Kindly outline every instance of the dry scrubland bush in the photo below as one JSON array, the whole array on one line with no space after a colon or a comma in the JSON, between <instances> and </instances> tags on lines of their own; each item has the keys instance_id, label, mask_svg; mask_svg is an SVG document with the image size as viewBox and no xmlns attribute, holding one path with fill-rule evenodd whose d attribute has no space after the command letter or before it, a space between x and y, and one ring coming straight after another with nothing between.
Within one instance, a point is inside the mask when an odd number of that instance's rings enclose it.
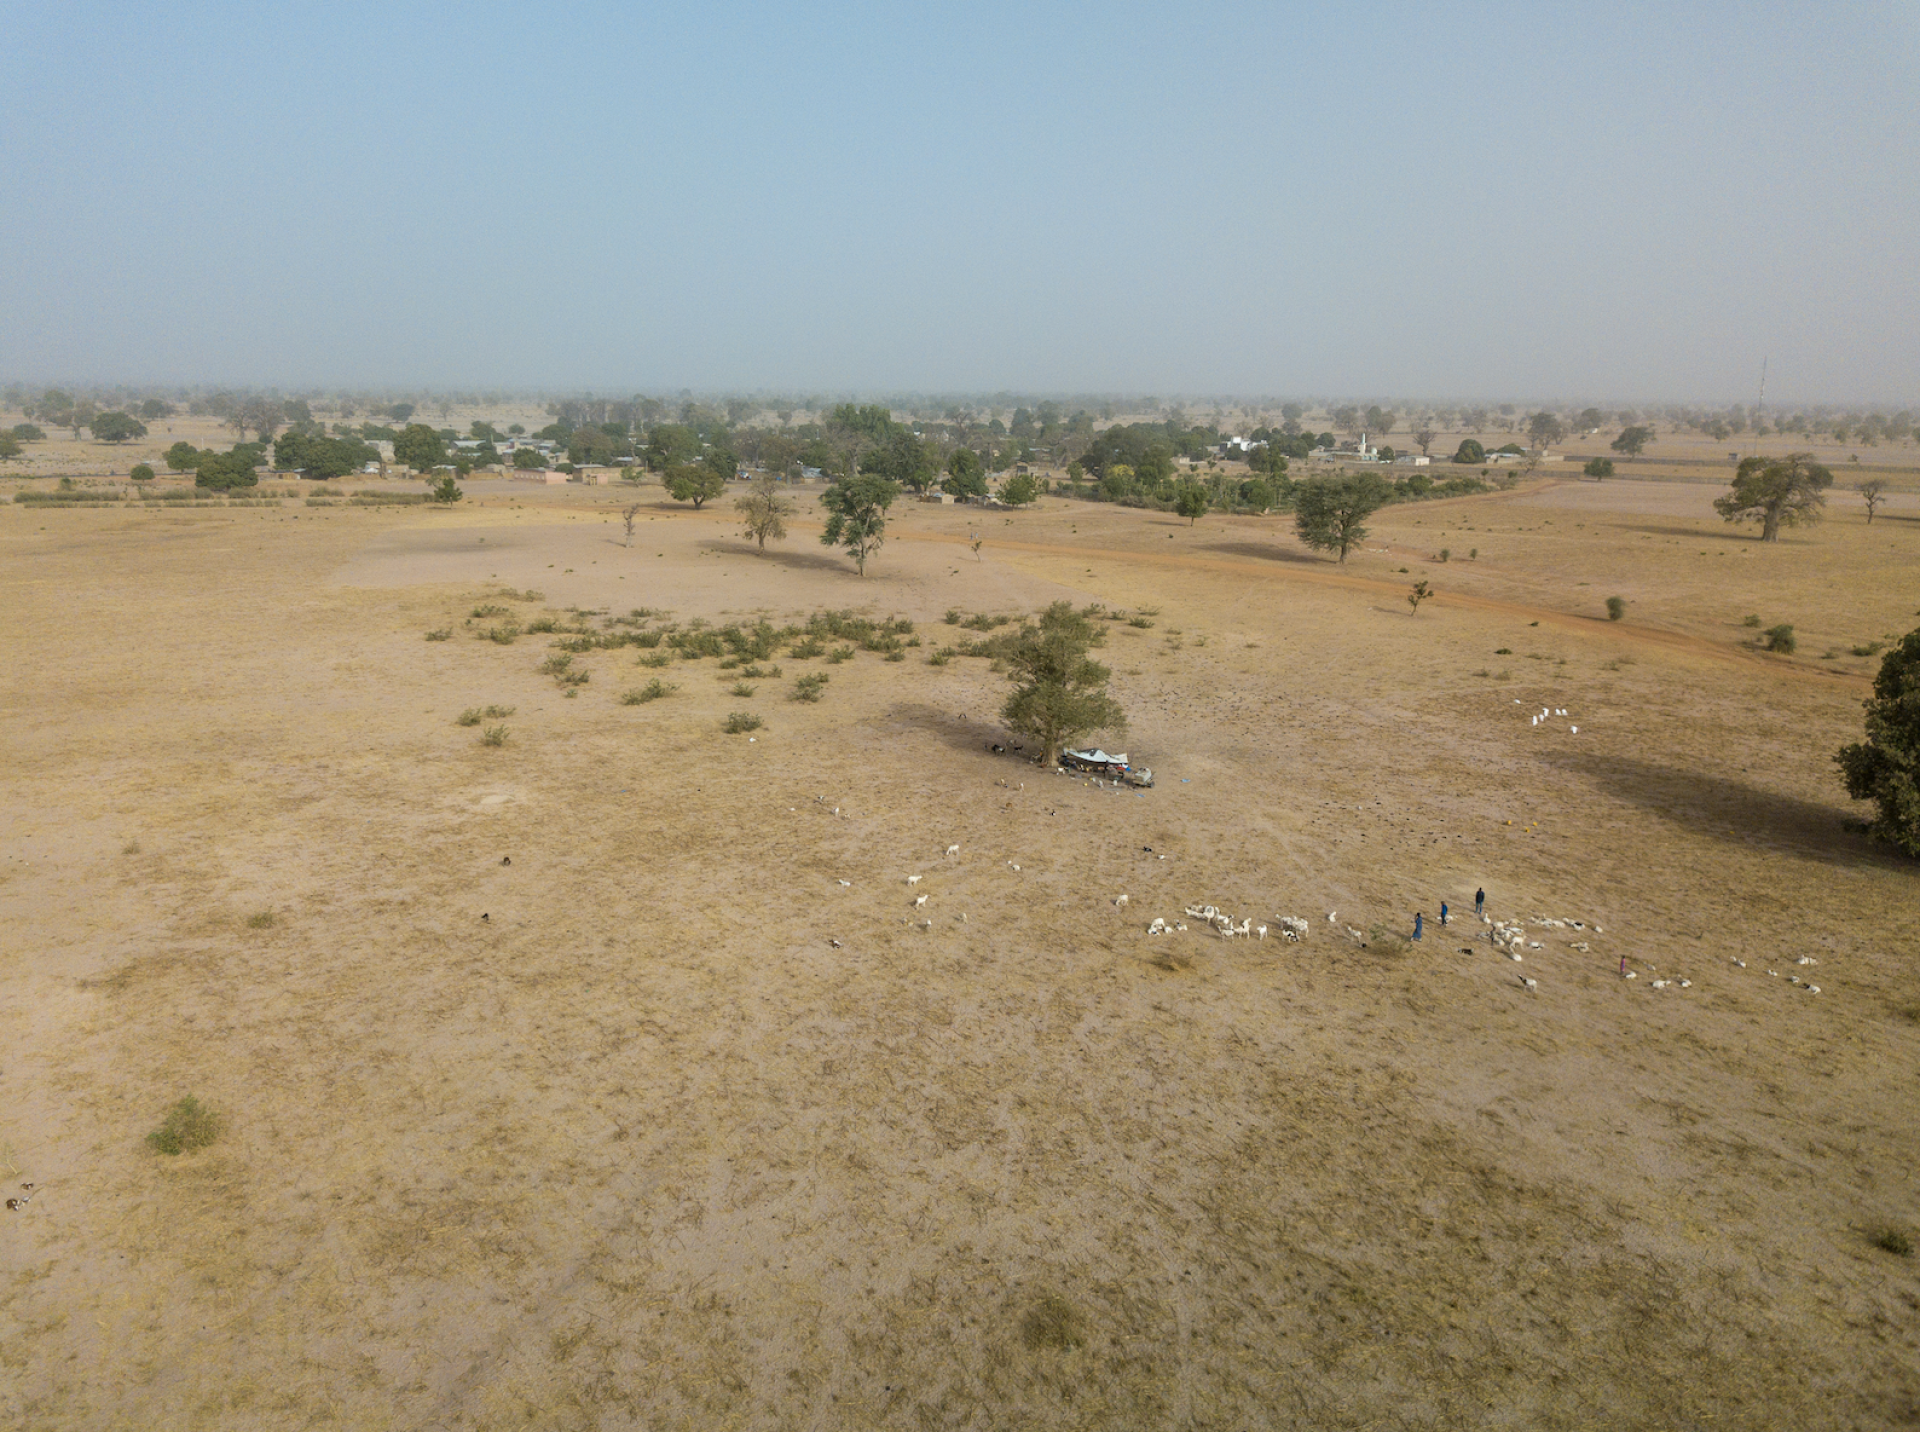
<instances>
[{"instance_id":1,"label":"dry scrubland bush","mask_svg":"<svg viewBox=\"0 0 1920 1432\"><path fill-rule=\"evenodd\" d=\"M491 747L500 747L505 745L510 735L509 728L504 725L493 725L484 729L481 738L482 744Z\"/></svg>"},{"instance_id":2,"label":"dry scrubland bush","mask_svg":"<svg viewBox=\"0 0 1920 1432\"><path fill-rule=\"evenodd\" d=\"M797 702L815 703L819 700L821 691L830 679L827 673L818 672L800 678L796 680L790 699Z\"/></svg>"},{"instance_id":3,"label":"dry scrubland bush","mask_svg":"<svg viewBox=\"0 0 1920 1432\"><path fill-rule=\"evenodd\" d=\"M729 713L724 729L729 734L739 734L759 729L763 723L760 717L751 713L741 712Z\"/></svg>"},{"instance_id":4,"label":"dry scrubland bush","mask_svg":"<svg viewBox=\"0 0 1920 1432\"><path fill-rule=\"evenodd\" d=\"M219 1136L221 1125L219 1117L203 1105L192 1095L183 1098L171 1108L161 1126L145 1136L147 1144L158 1152L170 1156L175 1156L211 1145Z\"/></svg>"},{"instance_id":5,"label":"dry scrubland bush","mask_svg":"<svg viewBox=\"0 0 1920 1432\"><path fill-rule=\"evenodd\" d=\"M1612 596L1606 599L1606 608L1609 620L1618 621L1624 617L1626 606L1624 598L1617 596Z\"/></svg>"},{"instance_id":6,"label":"dry scrubland bush","mask_svg":"<svg viewBox=\"0 0 1920 1432\"><path fill-rule=\"evenodd\" d=\"M652 680L643 688L626 690L620 697L622 704L629 705L643 704L672 695L679 689L677 685L668 683L657 678Z\"/></svg>"}]
</instances>

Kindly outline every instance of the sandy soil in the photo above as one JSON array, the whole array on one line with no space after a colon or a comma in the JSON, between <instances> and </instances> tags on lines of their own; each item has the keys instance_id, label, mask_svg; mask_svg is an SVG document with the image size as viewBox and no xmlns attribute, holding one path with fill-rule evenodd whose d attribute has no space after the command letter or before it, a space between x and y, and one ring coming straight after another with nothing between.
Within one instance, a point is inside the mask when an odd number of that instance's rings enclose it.
<instances>
[{"instance_id":1,"label":"sandy soil","mask_svg":"<svg viewBox=\"0 0 1920 1432\"><path fill-rule=\"evenodd\" d=\"M1563 484L1389 511L1345 568L1302 551L1281 519L1176 518L1061 502L1013 517L908 505L864 582L808 526L761 555L719 514L648 502L626 548L611 491L480 484L458 509L0 510L6 839L0 874L0 1171L31 1200L0 1219L0 1408L10 1426L93 1427L1888 1427L1920 1420L1920 1279L1873 1236L1916 1226L1917 870L1850 831L1830 752L1854 737L1873 662L1849 649L1913 625L1918 513L1833 518L1767 547L1712 518L1713 487ZM1116 793L989 753L1006 682L974 658L929 665L948 611L1021 613L1061 596L1123 610L1104 652L1155 790ZM905 662L793 660L743 698L712 659L647 670L633 648L586 653L577 697L540 672L553 636L484 641L480 604L535 614L663 607L683 626L851 608L918 624ZM1192 902L1313 924L1305 944L1143 933ZM1499 918L1551 917L1517 965L1437 909L1470 910L1479 885ZM168 1159L143 1138L189 1092L225 1120L211 1148ZM1746 615L1799 628L1794 659L1755 653ZM500 748L453 718L490 702L515 708ZM647 705L617 699L656 674L680 689ZM817 706L787 700L800 673L830 674ZM721 730L736 709L765 718L752 740ZM1441 595L1411 614L1403 596L1423 576Z\"/></svg>"}]
</instances>

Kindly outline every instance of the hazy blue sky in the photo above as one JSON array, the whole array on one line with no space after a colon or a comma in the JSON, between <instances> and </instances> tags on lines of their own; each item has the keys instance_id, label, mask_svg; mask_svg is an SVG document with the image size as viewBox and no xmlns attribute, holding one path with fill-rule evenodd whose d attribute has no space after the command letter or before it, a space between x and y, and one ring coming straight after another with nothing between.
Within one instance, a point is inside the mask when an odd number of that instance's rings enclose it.
<instances>
[{"instance_id":1,"label":"hazy blue sky","mask_svg":"<svg viewBox=\"0 0 1920 1432\"><path fill-rule=\"evenodd\" d=\"M1134 392L1750 400L1763 355L1771 358L1770 398L1920 404L1920 6L1906 4L781 4L87 3L19 0L0 9L8 65L0 100L0 377L462 387Z\"/></svg>"}]
</instances>

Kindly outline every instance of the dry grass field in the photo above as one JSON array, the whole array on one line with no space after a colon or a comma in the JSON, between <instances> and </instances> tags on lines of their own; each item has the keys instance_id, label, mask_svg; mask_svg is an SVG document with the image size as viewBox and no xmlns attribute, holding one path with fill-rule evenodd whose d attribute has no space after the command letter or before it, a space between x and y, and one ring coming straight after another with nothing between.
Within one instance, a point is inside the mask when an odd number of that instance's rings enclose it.
<instances>
[{"instance_id":1,"label":"dry grass field","mask_svg":"<svg viewBox=\"0 0 1920 1432\"><path fill-rule=\"evenodd\" d=\"M482 483L455 509L0 510L5 849L0 871L0 1174L22 1206L0 1214L0 1423L25 1428L1879 1428L1920 1424L1920 1260L1893 1250L1919 1231L1920 869L1857 835L1830 753L1854 738L1875 660L1851 650L1913 627L1920 594L1920 503L1904 495L1870 527L1845 493L1822 524L1766 546L1711 514L1712 485L1542 482L1499 494L1390 509L1344 568L1300 548L1284 518L1179 518L1054 500L1018 516L906 504L864 581L803 516L791 540L756 553L726 510L689 513L646 488L633 547L622 546L617 490ZM963 636L945 612L1023 614L1061 597L1118 611L1104 654L1155 790L1116 792L990 753L1006 681L979 658L927 659ZM771 656L760 677L634 645L579 652L563 686L537 619L623 632L789 621L840 608L914 623L904 659ZM1143 931L1200 901L1261 922L1306 916L1304 944ZM220 1120L213 1144L169 1157L146 1138L190 1094ZM1523 963L1496 953L1470 912L1482 885L1494 917L1531 920ZM1757 653L1747 616L1796 626L1794 657ZM789 699L809 672L829 676L816 704ZM673 694L625 705L652 678Z\"/></svg>"}]
</instances>

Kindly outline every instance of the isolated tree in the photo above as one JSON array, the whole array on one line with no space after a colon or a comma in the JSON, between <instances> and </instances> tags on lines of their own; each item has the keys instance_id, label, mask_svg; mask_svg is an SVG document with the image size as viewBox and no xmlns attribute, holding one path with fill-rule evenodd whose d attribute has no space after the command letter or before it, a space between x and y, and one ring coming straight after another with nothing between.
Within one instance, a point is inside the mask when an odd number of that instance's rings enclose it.
<instances>
[{"instance_id":1,"label":"isolated tree","mask_svg":"<svg viewBox=\"0 0 1920 1432\"><path fill-rule=\"evenodd\" d=\"M116 443L147 435L147 427L127 412L112 411L104 413L96 414L88 425L95 439L103 442Z\"/></svg>"},{"instance_id":2,"label":"isolated tree","mask_svg":"<svg viewBox=\"0 0 1920 1432\"><path fill-rule=\"evenodd\" d=\"M745 494L736 500L734 505L743 515L746 535L753 538L762 551L768 538L783 540L787 534L784 520L792 510L788 499L781 494L772 473L762 472L755 477Z\"/></svg>"},{"instance_id":3,"label":"isolated tree","mask_svg":"<svg viewBox=\"0 0 1920 1432\"><path fill-rule=\"evenodd\" d=\"M1653 427L1643 425L1629 425L1610 444L1611 449L1629 457L1638 457L1654 437Z\"/></svg>"},{"instance_id":4,"label":"isolated tree","mask_svg":"<svg viewBox=\"0 0 1920 1432\"><path fill-rule=\"evenodd\" d=\"M1013 506L1026 506L1036 501L1040 493L1039 482L1028 473L1017 473L1003 483L999 495L1002 500Z\"/></svg>"},{"instance_id":5,"label":"isolated tree","mask_svg":"<svg viewBox=\"0 0 1920 1432\"><path fill-rule=\"evenodd\" d=\"M1469 465L1480 465L1486 461L1486 453L1483 445L1475 439L1467 438L1461 442L1451 460L1456 464Z\"/></svg>"},{"instance_id":6,"label":"isolated tree","mask_svg":"<svg viewBox=\"0 0 1920 1432\"><path fill-rule=\"evenodd\" d=\"M1363 522L1391 496L1389 486L1376 474L1364 472L1337 478L1317 478L1301 483L1295 490L1296 528L1301 541L1311 549L1338 552L1338 560L1344 564L1349 551L1368 535Z\"/></svg>"},{"instance_id":7,"label":"isolated tree","mask_svg":"<svg viewBox=\"0 0 1920 1432\"><path fill-rule=\"evenodd\" d=\"M1599 479L1603 479L1614 476L1615 470L1613 462L1609 459L1596 457L1588 461L1583 468L1583 473L1587 476Z\"/></svg>"},{"instance_id":8,"label":"isolated tree","mask_svg":"<svg viewBox=\"0 0 1920 1432\"><path fill-rule=\"evenodd\" d=\"M677 464L669 468L663 478L663 484L670 496L679 501L690 501L696 510L700 510L705 501L722 494L725 489L725 478L704 462Z\"/></svg>"},{"instance_id":9,"label":"isolated tree","mask_svg":"<svg viewBox=\"0 0 1920 1432\"><path fill-rule=\"evenodd\" d=\"M0 433L0 460L12 459L21 455L24 450L22 445L19 441L9 434Z\"/></svg>"},{"instance_id":10,"label":"isolated tree","mask_svg":"<svg viewBox=\"0 0 1920 1432\"><path fill-rule=\"evenodd\" d=\"M636 503L628 506L623 510L622 515L625 537L625 545L629 550L632 546L635 523L637 514L640 509L640 504Z\"/></svg>"},{"instance_id":11,"label":"isolated tree","mask_svg":"<svg viewBox=\"0 0 1920 1432\"><path fill-rule=\"evenodd\" d=\"M1597 429L1604 424L1604 416L1597 408L1589 407L1581 411L1577 421L1578 427L1585 432Z\"/></svg>"},{"instance_id":12,"label":"isolated tree","mask_svg":"<svg viewBox=\"0 0 1920 1432\"><path fill-rule=\"evenodd\" d=\"M44 431L35 424L29 422L14 425L9 434L15 439L22 442L33 441L42 441L46 438Z\"/></svg>"},{"instance_id":13,"label":"isolated tree","mask_svg":"<svg viewBox=\"0 0 1920 1432\"><path fill-rule=\"evenodd\" d=\"M1884 480L1874 479L1859 484L1858 490L1866 510L1868 526L1872 524L1877 507L1885 498L1887 486Z\"/></svg>"},{"instance_id":14,"label":"isolated tree","mask_svg":"<svg viewBox=\"0 0 1920 1432\"><path fill-rule=\"evenodd\" d=\"M1528 420L1528 433L1535 449L1541 449L1562 438L1566 429L1558 415L1546 411L1540 411L1531 415Z\"/></svg>"},{"instance_id":15,"label":"isolated tree","mask_svg":"<svg viewBox=\"0 0 1920 1432\"><path fill-rule=\"evenodd\" d=\"M886 512L900 492L899 487L889 479L876 475L847 476L828 487L821 496L822 504L831 514L821 538L822 545L842 546L855 561L859 574L864 577L865 560L883 545Z\"/></svg>"},{"instance_id":16,"label":"isolated tree","mask_svg":"<svg viewBox=\"0 0 1920 1432\"><path fill-rule=\"evenodd\" d=\"M394 460L419 472L427 472L447 461L444 441L435 430L423 424L409 424L394 440Z\"/></svg>"},{"instance_id":17,"label":"isolated tree","mask_svg":"<svg viewBox=\"0 0 1920 1432\"><path fill-rule=\"evenodd\" d=\"M1435 595L1428 581L1423 580L1413 583L1406 599L1410 606L1412 614L1416 615L1419 605Z\"/></svg>"},{"instance_id":18,"label":"isolated tree","mask_svg":"<svg viewBox=\"0 0 1920 1432\"><path fill-rule=\"evenodd\" d=\"M1811 454L1802 453L1780 458L1749 457L1739 465L1729 493L1714 501L1715 510L1728 522L1758 520L1762 525L1761 541L1776 541L1780 527L1817 523L1825 503L1824 490L1834 482L1831 472L1823 465L1811 461Z\"/></svg>"},{"instance_id":19,"label":"isolated tree","mask_svg":"<svg viewBox=\"0 0 1920 1432\"><path fill-rule=\"evenodd\" d=\"M156 473L151 465L144 463L133 465L129 474L130 479L135 482L146 482L154 480Z\"/></svg>"},{"instance_id":20,"label":"isolated tree","mask_svg":"<svg viewBox=\"0 0 1920 1432\"><path fill-rule=\"evenodd\" d=\"M181 472L196 469L201 455L201 451L183 440L170 446L162 456L170 470Z\"/></svg>"},{"instance_id":21,"label":"isolated tree","mask_svg":"<svg viewBox=\"0 0 1920 1432\"><path fill-rule=\"evenodd\" d=\"M1415 441L1419 446L1423 455L1430 456L1430 446L1439 434L1430 426L1421 426L1412 435Z\"/></svg>"},{"instance_id":22,"label":"isolated tree","mask_svg":"<svg viewBox=\"0 0 1920 1432\"><path fill-rule=\"evenodd\" d=\"M987 495L987 487L984 466L978 453L970 448L963 447L956 450L950 457L947 464L947 476L941 484L943 490L958 498Z\"/></svg>"},{"instance_id":23,"label":"isolated tree","mask_svg":"<svg viewBox=\"0 0 1920 1432\"><path fill-rule=\"evenodd\" d=\"M1865 741L1843 747L1835 756L1850 797L1875 801L1879 815L1868 828L1874 837L1892 843L1910 856L1920 857L1920 629L1915 629L1885 654L1875 680L1873 697L1865 703Z\"/></svg>"},{"instance_id":24,"label":"isolated tree","mask_svg":"<svg viewBox=\"0 0 1920 1432\"><path fill-rule=\"evenodd\" d=\"M1063 745L1092 731L1125 732L1126 715L1107 690L1111 671L1090 658L1089 651L1104 644L1106 632L1065 600L1051 604L1034 623L1003 639L998 648L1016 689L1002 708L1002 718L1011 729L1040 741L1042 766L1052 768Z\"/></svg>"},{"instance_id":25,"label":"isolated tree","mask_svg":"<svg viewBox=\"0 0 1920 1432\"><path fill-rule=\"evenodd\" d=\"M1198 482L1189 481L1180 483L1175 496L1174 507L1178 515L1188 516L1191 528L1199 516L1205 515L1210 505L1210 497L1206 488Z\"/></svg>"},{"instance_id":26,"label":"isolated tree","mask_svg":"<svg viewBox=\"0 0 1920 1432\"><path fill-rule=\"evenodd\" d=\"M460 501L464 496L457 479L450 474L442 477L429 488L429 495L435 503L450 504Z\"/></svg>"},{"instance_id":27,"label":"isolated tree","mask_svg":"<svg viewBox=\"0 0 1920 1432\"><path fill-rule=\"evenodd\" d=\"M1365 424L1368 433L1377 438L1386 436L1392 431L1397 416L1392 410L1384 409L1377 405L1370 405L1366 411Z\"/></svg>"},{"instance_id":28,"label":"isolated tree","mask_svg":"<svg viewBox=\"0 0 1920 1432\"><path fill-rule=\"evenodd\" d=\"M404 423L416 412L415 404L404 402L394 404L383 410L385 415L396 421Z\"/></svg>"}]
</instances>

